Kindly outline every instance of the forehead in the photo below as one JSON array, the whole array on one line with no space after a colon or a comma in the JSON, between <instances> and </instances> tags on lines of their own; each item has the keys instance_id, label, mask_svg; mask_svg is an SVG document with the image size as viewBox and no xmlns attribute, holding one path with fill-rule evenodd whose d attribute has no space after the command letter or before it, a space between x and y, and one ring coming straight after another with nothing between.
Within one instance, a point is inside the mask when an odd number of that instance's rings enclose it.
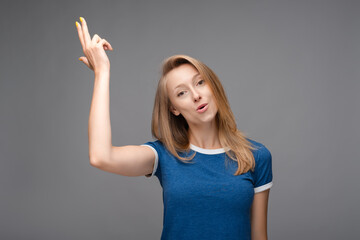
<instances>
[{"instance_id":1,"label":"forehead","mask_svg":"<svg viewBox=\"0 0 360 240\"><path fill-rule=\"evenodd\" d=\"M199 73L195 67L190 64L183 64L171 70L166 76L166 81L167 79L166 85L171 88L171 87L175 87L177 85L181 83L185 83L193 80L194 75L199 74Z\"/></svg>"}]
</instances>

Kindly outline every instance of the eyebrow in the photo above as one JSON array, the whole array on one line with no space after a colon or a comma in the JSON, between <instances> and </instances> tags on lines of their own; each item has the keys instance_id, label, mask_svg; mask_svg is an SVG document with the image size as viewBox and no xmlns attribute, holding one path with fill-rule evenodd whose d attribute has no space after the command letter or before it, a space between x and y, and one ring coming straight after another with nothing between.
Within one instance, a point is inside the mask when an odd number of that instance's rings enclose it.
<instances>
[{"instance_id":1,"label":"eyebrow","mask_svg":"<svg viewBox=\"0 0 360 240\"><path fill-rule=\"evenodd\" d=\"M195 81L196 77L200 75L200 73L195 74L192 78L193 82ZM182 84L177 85L174 89L174 91L181 86L182 86L186 85L182 83Z\"/></svg>"}]
</instances>

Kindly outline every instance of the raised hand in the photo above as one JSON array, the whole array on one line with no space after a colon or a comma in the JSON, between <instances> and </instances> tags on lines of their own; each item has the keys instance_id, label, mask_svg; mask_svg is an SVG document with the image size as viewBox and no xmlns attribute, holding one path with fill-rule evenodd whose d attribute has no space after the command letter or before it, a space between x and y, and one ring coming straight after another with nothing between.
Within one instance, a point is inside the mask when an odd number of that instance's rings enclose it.
<instances>
[{"instance_id":1,"label":"raised hand","mask_svg":"<svg viewBox=\"0 0 360 240\"><path fill-rule=\"evenodd\" d=\"M76 21L76 26L81 44L84 52L85 56L80 57L79 60L80 60L96 73L103 71L110 71L110 62L105 50L113 50L112 45L104 39L100 38L96 33L91 40L88 29L87 24L84 18L80 17L81 25Z\"/></svg>"}]
</instances>

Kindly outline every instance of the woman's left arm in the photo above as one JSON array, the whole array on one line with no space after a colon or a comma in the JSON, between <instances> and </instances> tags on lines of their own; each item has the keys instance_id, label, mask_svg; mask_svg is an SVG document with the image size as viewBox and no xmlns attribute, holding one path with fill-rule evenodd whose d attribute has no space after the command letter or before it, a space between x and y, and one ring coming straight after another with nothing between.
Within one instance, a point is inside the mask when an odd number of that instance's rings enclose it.
<instances>
[{"instance_id":1,"label":"woman's left arm","mask_svg":"<svg viewBox=\"0 0 360 240\"><path fill-rule=\"evenodd\" d=\"M267 240L267 217L268 201L270 189L264 191L256 193L254 195L253 203L251 209L251 239L254 240Z\"/></svg>"}]
</instances>

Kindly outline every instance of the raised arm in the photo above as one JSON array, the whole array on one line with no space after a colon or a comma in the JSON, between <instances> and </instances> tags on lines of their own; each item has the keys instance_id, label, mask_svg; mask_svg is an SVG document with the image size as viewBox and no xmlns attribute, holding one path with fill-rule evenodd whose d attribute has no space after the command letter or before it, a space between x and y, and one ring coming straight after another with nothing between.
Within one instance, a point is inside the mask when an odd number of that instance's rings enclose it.
<instances>
[{"instance_id":1,"label":"raised arm","mask_svg":"<svg viewBox=\"0 0 360 240\"><path fill-rule=\"evenodd\" d=\"M105 73L95 74L95 80L94 89L89 118L89 126L88 130L89 134L89 155L91 165L105 171L126 176L140 176L152 173L155 160L155 153L149 147L132 145L118 147L112 146L109 101L109 76Z\"/></svg>"},{"instance_id":2,"label":"raised arm","mask_svg":"<svg viewBox=\"0 0 360 240\"><path fill-rule=\"evenodd\" d=\"M109 99L110 62L104 50L113 50L112 46L105 39L101 39L96 33L91 40L85 19L80 17L81 25L76 21L76 26L79 37L85 56L80 57L80 60L94 72L95 79L89 117L88 127L89 147L89 154L90 164L102 170L126 176L139 176L151 173L153 169L155 158L155 154L152 149L146 146L133 146L133 145L118 147L112 146Z\"/></svg>"},{"instance_id":3,"label":"raised arm","mask_svg":"<svg viewBox=\"0 0 360 240\"><path fill-rule=\"evenodd\" d=\"M80 16L81 25L76 21L76 25L79 37L85 56L78 58L94 72L95 78L93 91L93 95L90 110L88 130L89 140L89 156L91 163L95 163L101 159L109 157L111 149L111 132L109 106L109 92L110 70L110 62L106 53L105 50L112 49L111 45L104 39L101 39L96 33L91 40L85 19Z\"/></svg>"}]
</instances>

